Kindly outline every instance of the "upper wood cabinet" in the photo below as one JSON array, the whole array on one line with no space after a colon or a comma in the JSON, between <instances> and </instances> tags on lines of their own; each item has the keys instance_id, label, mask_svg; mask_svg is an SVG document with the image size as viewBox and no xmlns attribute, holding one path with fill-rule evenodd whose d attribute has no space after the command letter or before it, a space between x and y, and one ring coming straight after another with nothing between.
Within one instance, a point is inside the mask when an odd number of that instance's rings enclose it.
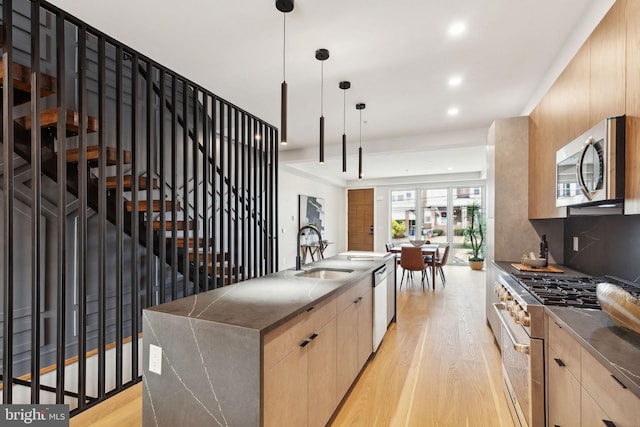
<instances>
[{"instance_id":1,"label":"upper wood cabinet","mask_svg":"<svg viewBox=\"0 0 640 427\"><path fill-rule=\"evenodd\" d=\"M628 89L625 93L626 76L630 76L628 55L638 57L640 44L633 50L631 45L627 46L627 0L618 0L613 6L530 115L529 148L529 219L558 218L566 217L567 209L555 207L555 155L556 151L606 117L624 114L629 111L628 100L625 106ZM637 186L638 210L640 214L640 184L634 184ZM634 78L640 79L637 65ZM640 94L640 81L637 81L638 90ZM640 101L637 107L640 111Z\"/></svg>"},{"instance_id":2,"label":"upper wood cabinet","mask_svg":"<svg viewBox=\"0 0 640 427\"><path fill-rule=\"evenodd\" d=\"M638 143L640 136L640 1L626 1L626 18L627 22L626 29L626 111L627 117L626 128L627 138L625 164L626 171L625 192L625 214L640 214L640 143Z\"/></svg>"},{"instance_id":3,"label":"upper wood cabinet","mask_svg":"<svg viewBox=\"0 0 640 427\"><path fill-rule=\"evenodd\" d=\"M625 114L625 80L626 30L625 15L626 0L619 0L612 7L596 28L589 39L590 45L590 101L589 128L606 118Z\"/></svg>"}]
</instances>

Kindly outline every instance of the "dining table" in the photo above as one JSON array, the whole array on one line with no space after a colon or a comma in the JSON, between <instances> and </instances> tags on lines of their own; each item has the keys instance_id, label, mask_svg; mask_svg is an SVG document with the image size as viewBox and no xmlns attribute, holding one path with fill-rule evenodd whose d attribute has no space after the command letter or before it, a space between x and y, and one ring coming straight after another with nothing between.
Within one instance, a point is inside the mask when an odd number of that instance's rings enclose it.
<instances>
[{"instance_id":1,"label":"dining table","mask_svg":"<svg viewBox=\"0 0 640 427\"><path fill-rule=\"evenodd\" d=\"M436 267L437 256L439 253L439 244L425 244L420 246L423 256L431 256L431 279L432 289L435 289ZM401 243L401 244L393 246L389 251L397 255L402 253L402 247L415 247L415 245L408 243Z\"/></svg>"}]
</instances>

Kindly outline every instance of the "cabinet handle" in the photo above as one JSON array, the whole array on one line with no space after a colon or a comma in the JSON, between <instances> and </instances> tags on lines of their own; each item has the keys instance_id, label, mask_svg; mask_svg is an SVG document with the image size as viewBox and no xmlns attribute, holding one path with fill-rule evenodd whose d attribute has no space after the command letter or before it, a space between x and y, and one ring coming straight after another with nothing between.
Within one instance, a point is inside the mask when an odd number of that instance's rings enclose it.
<instances>
[{"instance_id":1,"label":"cabinet handle","mask_svg":"<svg viewBox=\"0 0 640 427\"><path fill-rule=\"evenodd\" d=\"M564 362L561 359L555 358L554 359L558 366L563 367L565 367L566 366Z\"/></svg>"},{"instance_id":2,"label":"cabinet handle","mask_svg":"<svg viewBox=\"0 0 640 427\"><path fill-rule=\"evenodd\" d=\"M612 374L611 373L611 377L624 389L628 388L616 377Z\"/></svg>"},{"instance_id":3,"label":"cabinet handle","mask_svg":"<svg viewBox=\"0 0 640 427\"><path fill-rule=\"evenodd\" d=\"M309 308L305 311L309 312L313 310L314 308L314 306L313 306Z\"/></svg>"},{"instance_id":4,"label":"cabinet handle","mask_svg":"<svg viewBox=\"0 0 640 427\"><path fill-rule=\"evenodd\" d=\"M616 427L616 424L613 422L609 420L602 420L602 422L603 422L605 426L610 427Z\"/></svg>"},{"instance_id":5,"label":"cabinet handle","mask_svg":"<svg viewBox=\"0 0 640 427\"><path fill-rule=\"evenodd\" d=\"M304 347L308 345L311 342L308 340L304 340L300 345L300 347Z\"/></svg>"},{"instance_id":6,"label":"cabinet handle","mask_svg":"<svg viewBox=\"0 0 640 427\"><path fill-rule=\"evenodd\" d=\"M318 335L317 333L313 333L309 338L309 340L314 340Z\"/></svg>"}]
</instances>

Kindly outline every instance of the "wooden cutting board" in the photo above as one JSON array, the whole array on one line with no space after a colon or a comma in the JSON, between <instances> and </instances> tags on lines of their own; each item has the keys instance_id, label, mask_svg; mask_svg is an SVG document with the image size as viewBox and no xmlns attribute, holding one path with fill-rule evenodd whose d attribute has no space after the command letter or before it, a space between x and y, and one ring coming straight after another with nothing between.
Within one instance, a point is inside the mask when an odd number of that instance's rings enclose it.
<instances>
[{"instance_id":1,"label":"wooden cutting board","mask_svg":"<svg viewBox=\"0 0 640 427\"><path fill-rule=\"evenodd\" d=\"M541 267L532 267L524 265L520 263L512 263L511 266L520 271L527 272L550 273L562 273L563 270L553 266Z\"/></svg>"}]
</instances>

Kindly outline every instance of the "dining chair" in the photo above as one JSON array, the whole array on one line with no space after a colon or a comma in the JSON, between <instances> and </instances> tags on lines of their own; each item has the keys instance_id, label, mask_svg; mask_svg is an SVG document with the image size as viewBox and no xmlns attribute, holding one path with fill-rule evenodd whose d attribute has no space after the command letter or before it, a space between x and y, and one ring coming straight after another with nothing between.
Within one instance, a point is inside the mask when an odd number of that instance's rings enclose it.
<instances>
[{"instance_id":1,"label":"dining chair","mask_svg":"<svg viewBox=\"0 0 640 427\"><path fill-rule=\"evenodd\" d=\"M409 275L413 284L413 271L421 271L422 275L421 282L424 291L425 288L424 281L427 280L427 285L429 285L429 280L426 271L427 266L424 261L421 247L402 247L400 259L400 264L403 269L403 273L401 281L400 289L402 289L405 274L408 270Z\"/></svg>"},{"instance_id":2,"label":"dining chair","mask_svg":"<svg viewBox=\"0 0 640 427\"><path fill-rule=\"evenodd\" d=\"M385 247L387 252L391 253L392 248L394 248L395 244L391 241L385 243ZM394 254L394 256L396 260L396 270L400 263L400 257L396 254Z\"/></svg>"},{"instance_id":3,"label":"dining chair","mask_svg":"<svg viewBox=\"0 0 640 427\"><path fill-rule=\"evenodd\" d=\"M435 264L436 270L439 274L441 278L443 287L445 286L446 279L444 273L443 266L446 265L450 248L450 245L446 245L443 252L442 256L436 256L436 262Z\"/></svg>"}]
</instances>

